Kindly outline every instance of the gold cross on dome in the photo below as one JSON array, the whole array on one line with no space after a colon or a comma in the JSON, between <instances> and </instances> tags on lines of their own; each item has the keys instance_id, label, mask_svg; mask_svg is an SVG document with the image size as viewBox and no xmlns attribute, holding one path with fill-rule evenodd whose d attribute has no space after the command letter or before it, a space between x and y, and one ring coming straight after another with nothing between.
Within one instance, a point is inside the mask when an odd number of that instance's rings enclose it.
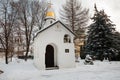
<instances>
[{"instance_id":1,"label":"gold cross on dome","mask_svg":"<svg viewBox=\"0 0 120 80\"><path fill-rule=\"evenodd\" d=\"M51 2L51 0L48 2L48 6L50 9L52 4L53 5Z\"/></svg>"}]
</instances>

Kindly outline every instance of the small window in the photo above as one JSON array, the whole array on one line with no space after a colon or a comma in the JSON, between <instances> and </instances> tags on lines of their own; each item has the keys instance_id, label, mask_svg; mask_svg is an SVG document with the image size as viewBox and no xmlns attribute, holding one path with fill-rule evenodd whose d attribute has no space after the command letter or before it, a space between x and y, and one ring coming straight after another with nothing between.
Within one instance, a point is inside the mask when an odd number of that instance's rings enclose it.
<instances>
[{"instance_id":1,"label":"small window","mask_svg":"<svg viewBox=\"0 0 120 80\"><path fill-rule=\"evenodd\" d=\"M71 39L69 35L65 34L67 35L64 35L64 43L71 43Z\"/></svg>"},{"instance_id":2,"label":"small window","mask_svg":"<svg viewBox=\"0 0 120 80\"><path fill-rule=\"evenodd\" d=\"M65 53L69 53L69 49L65 49Z\"/></svg>"},{"instance_id":3,"label":"small window","mask_svg":"<svg viewBox=\"0 0 120 80\"><path fill-rule=\"evenodd\" d=\"M50 21L50 24L54 23L52 22L54 21Z\"/></svg>"}]
</instances>

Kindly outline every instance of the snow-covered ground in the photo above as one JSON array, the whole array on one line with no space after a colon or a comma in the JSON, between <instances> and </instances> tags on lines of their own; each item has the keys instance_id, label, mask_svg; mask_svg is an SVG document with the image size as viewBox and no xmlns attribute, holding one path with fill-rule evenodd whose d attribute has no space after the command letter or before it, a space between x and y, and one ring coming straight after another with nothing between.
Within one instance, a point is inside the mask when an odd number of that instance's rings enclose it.
<instances>
[{"instance_id":1,"label":"snow-covered ground","mask_svg":"<svg viewBox=\"0 0 120 80\"><path fill-rule=\"evenodd\" d=\"M8 64L9 65L4 64L4 63L1 59L0 64L0 70L2 70L5 72L2 74L0 74L0 80L120 80L120 62L112 62L104 61L102 62L98 61L94 61L94 65L85 65L83 64L83 60L82 60L78 63L76 63L76 68L63 69L53 70L39 70L34 67L33 62L32 60L27 61L27 62L20 60L12 60L14 61Z\"/></svg>"}]
</instances>

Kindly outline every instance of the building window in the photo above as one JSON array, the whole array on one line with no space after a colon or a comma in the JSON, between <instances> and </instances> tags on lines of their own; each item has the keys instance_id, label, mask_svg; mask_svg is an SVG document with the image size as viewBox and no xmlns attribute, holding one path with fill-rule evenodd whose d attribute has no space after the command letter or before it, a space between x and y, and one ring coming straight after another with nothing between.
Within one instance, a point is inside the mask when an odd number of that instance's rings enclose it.
<instances>
[{"instance_id":1,"label":"building window","mask_svg":"<svg viewBox=\"0 0 120 80\"><path fill-rule=\"evenodd\" d=\"M54 23L52 22L54 21L50 21L50 24Z\"/></svg>"},{"instance_id":2,"label":"building window","mask_svg":"<svg viewBox=\"0 0 120 80\"><path fill-rule=\"evenodd\" d=\"M67 35L64 35L64 43L71 43L71 39L69 35L65 34Z\"/></svg>"},{"instance_id":3,"label":"building window","mask_svg":"<svg viewBox=\"0 0 120 80\"><path fill-rule=\"evenodd\" d=\"M65 53L69 53L69 49L65 49Z\"/></svg>"}]
</instances>

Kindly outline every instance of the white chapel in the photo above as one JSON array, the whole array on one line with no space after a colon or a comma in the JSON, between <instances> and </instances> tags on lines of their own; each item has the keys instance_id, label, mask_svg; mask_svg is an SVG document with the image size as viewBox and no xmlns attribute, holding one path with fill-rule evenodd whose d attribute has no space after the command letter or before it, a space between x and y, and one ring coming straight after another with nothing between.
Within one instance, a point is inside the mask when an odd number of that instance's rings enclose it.
<instances>
[{"instance_id":1,"label":"white chapel","mask_svg":"<svg viewBox=\"0 0 120 80\"><path fill-rule=\"evenodd\" d=\"M53 10L51 6L50 6L46 14L45 24L43 28L38 32L34 38L33 46L34 50L34 64L38 69L43 70L47 69L48 68L55 67L60 69L63 68L70 68L75 67L75 58L74 45L73 40L75 35L74 34L70 29L65 26L62 22L58 20L59 21L56 21L55 16L54 10Z\"/></svg>"}]
</instances>

